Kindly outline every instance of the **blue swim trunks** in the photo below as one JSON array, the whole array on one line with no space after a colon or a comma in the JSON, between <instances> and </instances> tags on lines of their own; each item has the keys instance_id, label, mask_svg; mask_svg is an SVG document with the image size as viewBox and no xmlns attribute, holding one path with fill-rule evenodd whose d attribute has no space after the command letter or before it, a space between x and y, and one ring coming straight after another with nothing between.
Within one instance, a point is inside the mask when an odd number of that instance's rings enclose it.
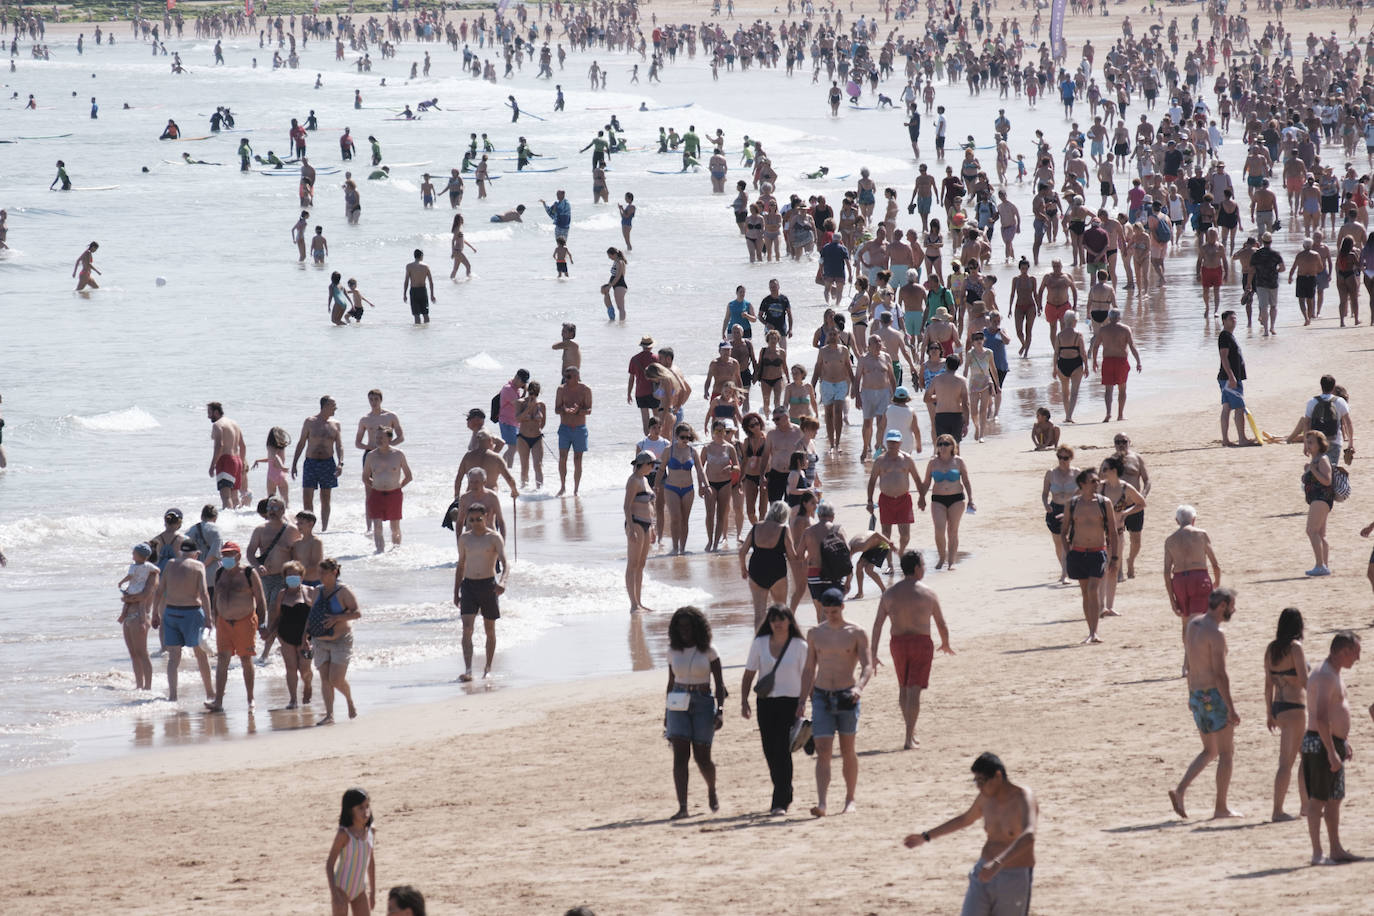
<instances>
[{"instance_id":1,"label":"blue swim trunks","mask_svg":"<svg viewBox=\"0 0 1374 916\"><path fill-rule=\"evenodd\" d=\"M184 607L167 605L163 618L163 639L166 646L195 648L200 645L201 632L204 626L204 613L199 606Z\"/></svg>"},{"instance_id":2,"label":"blue swim trunks","mask_svg":"<svg viewBox=\"0 0 1374 916\"><path fill-rule=\"evenodd\" d=\"M306 458L304 462L304 471L302 485L304 489L332 489L338 486L337 466L332 458L320 459Z\"/></svg>"},{"instance_id":3,"label":"blue swim trunks","mask_svg":"<svg viewBox=\"0 0 1374 916\"><path fill-rule=\"evenodd\" d=\"M1190 691L1189 706L1200 734L1208 734L1223 730L1229 723L1229 711L1218 690L1214 688Z\"/></svg>"},{"instance_id":4,"label":"blue swim trunks","mask_svg":"<svg viewBox=\"0 0 1374 916\"><path fill-rule=\"evenodd\" d=\"M842 402L847 398L850 384L846 381L836 382L820 381L819 386L820 402L823 407L835 403Z\"/></svg>"},{"instance_id":5,"label":"blue swim trunks","mask_svg":"<svg viewBox=\"0 0 1374 916\"><path fill-rule=\"evenodd\" d=\"M1221 401L1224 406L1234 409L1245 410L1245 404L1243 394L1243 381L1238 379L1234 388L1229 388L1226 380L1221 378L1218 382L1221 392Z\"/></svg>"},{"instance_id":6,"label":"blue swim trunks","mask_svg":"<svg viewBox=\"0 0 1374 916\"><path fill-rule=\"evenodd\" d=\"M588 449L588 430L586 426L576 426L560 425L558 429L558 446L561 451L570 449L576 453L585 453Z\"/></svg>"}]
</instances>

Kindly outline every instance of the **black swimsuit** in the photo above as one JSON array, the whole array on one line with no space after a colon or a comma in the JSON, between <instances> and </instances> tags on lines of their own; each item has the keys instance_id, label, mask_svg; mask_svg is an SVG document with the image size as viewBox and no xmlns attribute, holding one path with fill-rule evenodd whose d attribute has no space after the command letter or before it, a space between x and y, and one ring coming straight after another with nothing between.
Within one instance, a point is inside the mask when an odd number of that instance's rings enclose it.
<instances>
[{"instance_id":1,"label":"black swimsuit","mask_svg":"<svg viewBox=\"0 0 1374 916\"><path fill-rule=\"evenodd\" d=\"M1080 347L1076 344L1071 346L1058 346L1057 351L1056 367L1062 376L1069 378L1084 365ZM1063 357L1062 353L1069 350L1074 351L1077 355L1072 358Z\"/></svg>"},{"instance_id":2,"label":"black swimsuit","mask_svg":"<svg viewBox=\"0 0 1374 916\"><path fill-rule=\"evenodd\" d=\"M754 538L754 534L752 530L749 537L752 550L748 566L750 579L762 588L769 589L778 582L786 578L787 572L787 562L783 539L785 532L780 532L777 543L771 548L764 548L758 545Z\"/></svg>"},{"instance_id":3,"label":"black swimsuit","mask_svg":"<svg viewBox=\"0 0 1374 916\"><path fill-rule=\"evenodd\" d=\"M311 605L307 603L302 602L288 605L284 603L281 606L281 614L278 624L277 636L283 644L299 647L304 636L306 624Z\"/></svg>"}]
</instances>

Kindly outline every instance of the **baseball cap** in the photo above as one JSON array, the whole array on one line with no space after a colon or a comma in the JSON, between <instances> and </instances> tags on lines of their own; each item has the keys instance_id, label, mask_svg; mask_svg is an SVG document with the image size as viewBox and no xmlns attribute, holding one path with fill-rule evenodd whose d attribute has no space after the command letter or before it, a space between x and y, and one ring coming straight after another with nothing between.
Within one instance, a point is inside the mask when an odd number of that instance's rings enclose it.
<instances>
[{"instance_id":1,"label":"baseball cap","mask_svg":"<svg viewBox=\"0 0 1374 916\"><path fill-rule=\"evenodd\" d=\"M467 412L467 419L479 418L483 419L487 418L485 412L479 408L473 408Z\"/></svg>"},{"instance_id":2,"label":"baseball cap","mask_svg":"<svg viewBox=\"0 0 1374 916\"><path fill-rule=\"evenodd\" d=\"M180 521L183 517L182 511L177 508L169 508L164 514L164 519L174 518Z\"/></svg>"},{"instance_id":3,"label":"baseball cap","mask_svg":"<svg viewBox=\"0 0 1374 916\"><path fill-rule=\"evenodd\" d=\"M894 393L893 399L899 401L910 400L910 392L903 386L898 386Z\"/></svg>"},{"instance_id":4,"label":"baseball cap","mask_svg":"<svg viewBox=\"0 0 1374 916\"><path fill-rule=\"evenodd\" d=\"M844 603L844 592L837 588L831 588L823 592L820 597L819 601L821 605L827 607L842 606Z\"/></svg>"},{"instance_id":5,"label":"baseball cap","mask_svg":"<svg viewBox=\"0 0 1374 916\"><path fill-rule=\"evenodd\" d=\"M145 557L151 557L154 551L148 543L140 543L133 546L133 552Z\"/></svg>"},{"instance_id":6,"label":"baseball cap","mask_svg":"<svg viewBox=\"0 0 1374 916\"><path fill-rule=\"evenodd\" d=\"M188 538L182 540L179 546L180 551L184 553L189 553L197 550L198 548L194 541Z\"/></svg>"},{"instance_id":7,"label":"baseball cap","mask_svg":"<svg viewBox=\"0 0 1374 916\"><path fill-rule=\"evenodd\" d=\"M241 555L241 548L236 542L228 541L223 544L221 548L221 555L227 555L232 554L237 555Z\"/></svg>"},{"instance_id":8,"label":"baseball cap","mask_svg":"<svg viewBox=\"0 0 1374 916\"><path fill-rule=\"evenodd\" d=\"M885 441L893 441L900 442L902 438L902 434L897 430L891 429L886 432L885 437L884 436Z\"/></svg>"}]
</instances>

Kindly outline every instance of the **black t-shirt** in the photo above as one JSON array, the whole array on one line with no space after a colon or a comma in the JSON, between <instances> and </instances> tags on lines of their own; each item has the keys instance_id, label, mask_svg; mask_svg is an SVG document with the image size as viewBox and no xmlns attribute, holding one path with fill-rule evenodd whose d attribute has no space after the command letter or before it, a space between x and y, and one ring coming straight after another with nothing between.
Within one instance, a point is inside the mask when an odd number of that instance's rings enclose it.
<instances>
[{"instance_id":1,"label":"black t-shirt","mask_svg":"<svg viewBox=\"0 0 1374 916\"><path fill-rule=\"evenodd\" d=\"M1181 152L1175 149L1166 151L1164 155L1164 173L1167 175L1177 175L1182 167L1183 155Z\"/></svg>"},{"instance_id":2,"label":"black t-shirt","mask_svg":"<svg viewBox=\"0 0 1374 916\"><path fill-rule=\"evenodd\" d=\"M834 218L834 210L827 204L823 205L818 205L813 208L813 220L817 229L823 231L826 220Z\"/></svg>"},{"instance_id":3,"label":"black t-shirt","mask_svg":"<svg viewBox=\"0 0 1374 916\"><path fill-rule=\"evenodd\" d=\"M1231 332L1222 330L1217 338L1219 357L1229 362L1231 373L1237 381L1244 381L1246 377L1245 363L1236 340ZM1228 377L1224 365L1218 371L1218 381L1226 381Z\"/></svg>"},{"instance_id":4,"label":"black t-shirt","mask_svg":"<svg viewBox=\"0 0 1374 916\"><path fill-rule=\"evenodd\" d=\"M777 329L781 333L786 333L786 315L791 306L787 297L783 293L776 296L770 294L762 299L759 305L759 314L764 323L771 328Z\"/></svg>"},{"instance_id":5,"label":"black t-shirt","mask_svg":"<svg viewBox=\"0 0 1374 916\"><path fill-rule=\"evenodd\" d=\"M1187 180L1187 187L1190 198L1193 203L1198 204L1202 203L1207 192L1207 179L1203 176L1193 176Z\"/></svg>"}]
</instances>

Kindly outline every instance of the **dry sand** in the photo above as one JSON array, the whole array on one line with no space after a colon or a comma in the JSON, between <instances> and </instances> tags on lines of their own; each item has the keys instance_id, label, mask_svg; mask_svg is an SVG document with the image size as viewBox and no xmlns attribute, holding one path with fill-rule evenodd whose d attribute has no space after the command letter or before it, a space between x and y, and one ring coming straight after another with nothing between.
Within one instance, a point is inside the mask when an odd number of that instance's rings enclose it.
<instances>
[{"instance_id":1,"label":"dry sand","mask_svg":"<svg viewBox=\"0 0 1374 916\"><path fill-rule=\"evenodd\" d=\"M583 902L601 914L797 912L820 905L835 913L955 913L983 837L976 828L909 852L900 838L962 811L974 795L967 764L983 749L1001 753L1014 780L1037 790L1040 807L1034 913L1169 912L1204 906L1221 913L1367 911L1369 864L1312 868L1304 822L1267 824L1278 743L1264 728L1261 655L1281 607L1297 605L1308 619L1308 658L1320 660L1334 628L1366 628L1371 614L1363 527L1371 497L1357 460L1353 495L1330 518L1334 577L1309 581L1298 446L1225 451L1219 447L1214 352L1204 347L1181 395L1132 400L1126 425L1083 423L1064 432L1083 464L1104 455L1115 429L1127 428L1149 464L1153 485L1137 579L1122 586L1102 647L1085 648L1077 588L1059 588L1038 501L1041 475L1052 459L1005 435L966 449L981 512L963 525L964 564L928 579L942 598L958 657L938 658L920 718L921 749L904 753L892 672L882 669L864 697L858 814L843 817L767 819L768 781L755 730L736 712L741 658L726 658L730 716L715 745L723 809L707 813L702 782L693 771L691 820L668 824L674 805L668 745L661 739L662 670L570 685L468 694L437 705L366 715L353 723L8 775L2 803L12 839L0 895L20 912L327 912L322 869L343 788L364 785L374 798L378 884L416 883L437 913L554 913ZM1240 607L1228 630L1232 686L1241 717L1231 802L1246 818L1209 824L1214 769L1206 770L1187 797L1195 820L1179 821L1165 796L1200 746L1186 703L1177 626L1162 593L1161 542L1181 501L1196 504ZM1272 433L1287 432L1322 371L1333 370L1352 393L1359 433L1370 380L1370 329L1295 328L1295 302L1284 292L1278 341L1240 337L1250 370L1249 403ZM1370 689L1365 661L1347 676L1355 718L1342 836L1356 853L1374 853L1374 779L1366 765ZM1169 298L1197 295L1185 281L1191 248L1171 260ZM798 754L796 813L815 797L809 759ZM862 528L860 491L834 494L844 523ZM1085 384L1081 417L1092 420L1101 390ZM851 604L850 618L869 626L875 601ZM1315 17L1344 36L1343 12ZM929 545L928 522L918 518L916 542Z\"/></svg>"}]
</instances>

